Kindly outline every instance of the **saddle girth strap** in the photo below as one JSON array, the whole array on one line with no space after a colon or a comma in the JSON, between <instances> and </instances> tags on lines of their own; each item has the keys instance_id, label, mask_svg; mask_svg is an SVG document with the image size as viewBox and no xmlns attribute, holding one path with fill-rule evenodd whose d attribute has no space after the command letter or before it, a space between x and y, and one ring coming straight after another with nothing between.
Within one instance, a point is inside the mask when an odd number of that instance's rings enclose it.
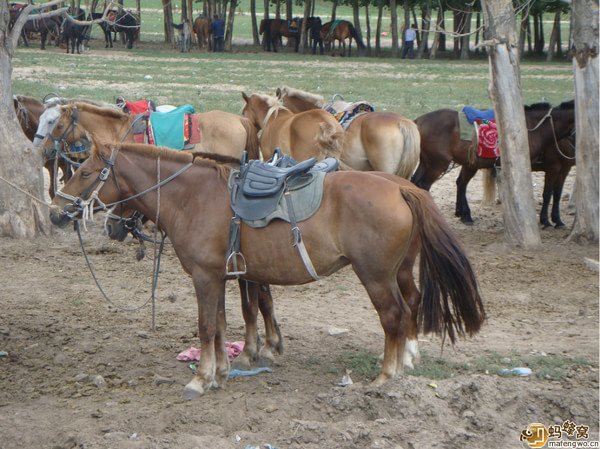
<instances>
[{"instance_id":1,"label":"saddle girth strap","mask_svg":"<svg viewBox=\"0 0 600 449\"><path fill-rule=\"evenodd\" d=\"M313 279L314 280L318 280L322 278L317 273L312 263L302 239L300 231L296 223L290 192L286 184L284 194L288 210L289 219L292 226L292 231L294 240L292 245L297 248L298 248L301 258L307 270Z\"/></svg>"}]
</instances>

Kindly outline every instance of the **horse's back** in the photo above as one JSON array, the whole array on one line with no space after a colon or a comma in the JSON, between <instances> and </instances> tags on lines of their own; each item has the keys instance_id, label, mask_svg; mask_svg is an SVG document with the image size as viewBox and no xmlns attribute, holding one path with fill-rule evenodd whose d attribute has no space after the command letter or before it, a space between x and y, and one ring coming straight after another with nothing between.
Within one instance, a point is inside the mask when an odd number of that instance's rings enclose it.
<instances>
[{"instance_id":1,"label":"horse's back","mask_svg":"<svg viewBox=\"0 0 600 449\"><path fill-rule=\"evenodd\" d=\"M194 114L194 118L197 120L201 141L194 150L202 150L210 152L228 155L239 158L241 157L242 153L246 148L248 137L248 128L242 123L247 118L231 113L218 110L213 110L205 112Z\"/></svg>"}]
</instances>

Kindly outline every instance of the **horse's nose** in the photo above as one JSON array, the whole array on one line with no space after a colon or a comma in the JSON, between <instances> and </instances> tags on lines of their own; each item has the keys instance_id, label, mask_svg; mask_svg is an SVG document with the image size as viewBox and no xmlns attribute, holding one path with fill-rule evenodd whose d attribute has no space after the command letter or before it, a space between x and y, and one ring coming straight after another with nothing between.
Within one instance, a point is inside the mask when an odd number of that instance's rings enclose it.
<instances>
[{"instance_id":1,"label":"horse's nose","mask_svg":"<svg viewBox=\"0 0 600 449\"><path fill-rule=\"evenodd\" d=\"M61 228L63 228L67 225L69 221L69 217L67 216L66 212L57 206L51 206L50 211L50 219L53 224Z\"/></svg>"}]
</instances>

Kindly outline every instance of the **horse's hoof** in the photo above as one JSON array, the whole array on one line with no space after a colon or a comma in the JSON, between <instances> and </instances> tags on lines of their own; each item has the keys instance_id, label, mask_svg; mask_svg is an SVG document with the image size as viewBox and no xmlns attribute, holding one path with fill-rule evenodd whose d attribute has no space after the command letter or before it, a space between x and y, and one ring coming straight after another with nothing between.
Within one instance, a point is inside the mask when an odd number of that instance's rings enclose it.
<instances>
[{"instance_id":1,"label":"horse's hoof","mask_svg":"<svg viewBox=\"0 0 600 449\"><path fill-rule=\"evenodd\" d=\"M555 224L555 228L559 230L568 230L568 228L563 222Z\"/></svg>"},{"instance_id":2,"label":"horse's hoof","mask_svg":"<svg viewBox=\"0 0 600 449\"><path fill-rule=\"evenodd\" d=\"M249 357L244 357L241 353L239 356L235 358L235 360L231 362L231 368L234 369L242 371L249 370L251 367L251 362Z\"/></svg>"},{"instance_id":3,"label":"horse's hoof","mask_svg":"<svg viewBox=\"0 0 600 449\"><path fill-rule=\"evenodd\" d=\"M390 376L389 375L385 375L382 373L373 381L371 385L374 387L379 387L385 383L389 380L390 380Z\"/></svg>"},{"instance_id":4,"label":"horse's hoof","mask_svg":"<svg viewBox=\"0 0 600 449\"><path fill-rule=\"evenodd\" d=\"M473 222L472 218L467 217L463 217L460 219L462 223L466 225L471 226L474 224L474 220Z\"/></svg>"},{"instance_id":5,"label":"horse's hoof","mask_svg":"<svg viewBox=\"0 0 600 449\"><path fill-rule=\"evenodd\" d=\"M195 379L194 379L186 385L182 397L185 399L190 400L195 399L202 396L205 392L203 387L201 383Z\"/></svg>"}]
</instances>

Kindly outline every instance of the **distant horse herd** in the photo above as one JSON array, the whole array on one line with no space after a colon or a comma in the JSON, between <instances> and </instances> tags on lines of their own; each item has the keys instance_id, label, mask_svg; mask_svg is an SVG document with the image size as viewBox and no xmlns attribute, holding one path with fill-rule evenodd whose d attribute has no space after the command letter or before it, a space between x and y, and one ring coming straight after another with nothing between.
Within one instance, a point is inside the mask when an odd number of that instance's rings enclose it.
<instances>
[{"instance_id":1,"label":"distant horse herd","mask_svg":"<svg viewBox=\"0 0 600 449\"><path fill-rule=\"evenodd\" d=\"M41 50L45 49L46 43L49 37L54 40L56 45L65 44L67 53L81 53L84 43L90 40L91 25L78 23L59 16L40 18L36 18L36 14L31 14L30 18L24 25L20 36L25 46L29 47L29 41L33 33L40 33L41 43ZM129 49L133 48L133 43L139 38L140 18L135 12L128 10L109 10L105 20L99 23L105 37L106 47L112 48L118 34L122 35L122 41ZM68 14L76 21L89 21L102 18L103 13L96 13L86 14L84 10L77 7L75 12L69 10ZM25 5L17 4L11 4L9 24L10 29L21 13Z\"/></svg>"},{"instance_id":2,"label":"distant horse herd","mask_svg":"<svg viewBox=\"0 0 600 449\"><path fill-rule=\"evenodd\" d=\"M452 161L462 166L457 188L457 216L467 223L472 221L464 195L469 178L480 168L492 168L500 163L499 158L485 160L474 152L473 143L461 137L457 110L441 109L411 120L397 113L375 111L363 103L327 102L320 96L284 86L271 95L242 93L242 116L214 110L186 117L204 137L179 151L141 143L134 134L138 123L150 113L130 114L117 106L78 100L57 99L46 105L29 97L14 97L14 106L25 135L44 152L52 181L61 167L63 189L52 191L51 222L60 226L96 208L94 198L99 200L100 209L118 205L107 217L108 236L119 240L140 227L130 224L141 216L156 217L158 227L168 235L184 268L193 278L197 296L199 335L202 351L195 378L185 386L184 397L193 398L224 384L229 367L224 350L226 324L224 320L224 281L238 277L246 332L245 348L236 363L242 368L273 361L273 354L283 351L281 334L275 318L269 284L292 285L316 280L350 264L360 279L379 314L385 337L383 362L376 386L402 374L403 369L413 367L419 360L417 334L432 332L454 338L477 333L486 316L472 267L459 241L427 192ZM525 107L532 169L546 171L541 225L548 228L547 205L553 195L552 221L557 228L564 228L557 208L564 179L575 162L574 134L575 114L572 100L556 106L542 103ZM285 198L289 218L258 224L246 224L241 203L229 202L236 192L249 193L260 207L252 207L252 213ZM300 190L317 182L320 198L315 209L295 225L289 184ZM265 321L266 343L261 349L256 326L259 309ZM317 174L316 161L332 168L331 157L339 160L341 171ZM229 255L243 254L243 268L233 273L228 270ZM160 190L160 220L155 189L169 181L169 188ZM420 254L418 288L412 273Z\"/></svg>"}]
</instances>

